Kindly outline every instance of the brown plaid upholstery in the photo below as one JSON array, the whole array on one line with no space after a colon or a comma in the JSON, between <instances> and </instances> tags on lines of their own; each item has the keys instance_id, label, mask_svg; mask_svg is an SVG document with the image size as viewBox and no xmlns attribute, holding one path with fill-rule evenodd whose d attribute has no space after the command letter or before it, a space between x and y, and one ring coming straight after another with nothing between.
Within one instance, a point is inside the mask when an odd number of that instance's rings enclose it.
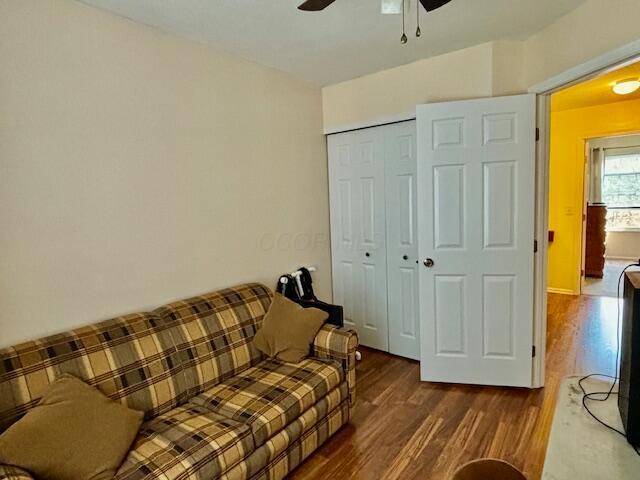
<instances>
[{"instance_id":1,"label":"brown plaid upholstery","mask_svg":"<svg viewBox=\"0 0 640 480\"><path fill-rule=\"evenodd\" d=\"M330 437L342 427L349 420L349 407L348 402L343 402L340 406L325 417L299 439L290 445L288 449L283 452L275 458L259 473L251 477L251 480L280 480L284 478L307 458L325 442Z\"/></svg>"},{"instance_id":2,"label":"brown plaid upholstery","mask_svg":"<svg viewBox=\"0 0 640 480\"><path fill-rule=\"evenodd\" d=\"M347 382L349 387L349 399L352 410L356 399L356 363L355 354L359 343L357 334L354 330L341 328L331 325L324 325L316 336L312 348L312 356L322 359L334 360L340 362L345 373Z\"/></svg>"},{"instance_id":3,"label":"brown plaid upholstery","mask_svg":"<svg viewBox=\"0 0 640 480\"><path fill-rule=\"evenodd\" d=\"M217 478L253 452L254 446L252 435L248 427L240 423L213 413L205 408L187 403L144 424L128 456L113 480L149 480L153 479L190 480L209 480Z\"/></svg>"},{"instance_id":4,"label":"brown plaid upholstery","mask_svg":"<svg viewBox=\"0 0 640 480\"><path fill-rule=\"evenodd\" d=\"M299 439L334 412L344 407L344 411L341 415L344 424L348 419L348 388L344 381L338 388L332 390L331 392L285 428L256 450L248 458L226 473L222 478L226 480L241 478L250 478L262 471L271 462L288 449Z\"/></svg>"},{"instance_id":5,"label":"brown plaid upholstery","mask_svg":"<svg viewBox=\"0 0 640 480\"><path fill-rule=\"evenodd\" d=\"M34 478L27 472L23 470L16 467L4 465L0 465L0 480L34 480Z\"/></svg>"},{"instance_id":6,"label":"brown plaid upholstery","mask_svg":"<svg viewBox=\"0 0 640 480\"><path fill-rule=\"evenodd\" d=\"M70 373L96 387L109 397L133 409L144 411L147 419L170 410L186 399L184 380L176 350L170 334L157 317L145 312L121 317L78 329L0 350L0 431L4 430L38 402L45 388L61 373Z\"/></svg>"},{"instance_id":7,"label":"brown plaid upholstery","mask_svg":"<svg viewBox=\"0 0 640 480\"><path fill-rule=\"evenodd\" d=\"M155 313L165 321L173 326L172 330L188 385L188 396L192 397L241 372L261 361L263 355L253 346L253 338L271 304L272 292L265 286L258 284L247 284L172 303L157 309Z\"/></svg>"},{"instance_id":8,"label":"brown plaid upholstery","mask_svg":"<svg viewBox=\"0 0 640 480\"><path fill-rule=\"evenodd\" d=\"M96 387L111 398L131 408L144 411L147 419L127 459L116 476L116 480L210 480L214 478L268 480L281 479L349 419L355 398L355 352L358 341L354 331L324 326L317 335L312 350L314 357L295 364L264 359L251 343L273 298L270 289L258 284L248 284L173 303L150 313L133 314L0 350L0 433L38 402L45 388L61 373L70 373ZM27 473L15 468L0 465L0 480L34 480Z\"/></svg>"},{"instance_id":9,"label":"brown plaid upholstery","mask_svg":"<svg viewBox=\"0 0 640 480\"><path fill-rule=\"evenodd\" d=\"M343 381L343 374L338 365L333 362L324 362L313 359L306 359L297 364L286 363L273 359L268 359L192 399L192 403L205 406L215 412L249 425L253 432L256 447L261 446L270 438L288 425Z\"/></svg>"}]
</instances>

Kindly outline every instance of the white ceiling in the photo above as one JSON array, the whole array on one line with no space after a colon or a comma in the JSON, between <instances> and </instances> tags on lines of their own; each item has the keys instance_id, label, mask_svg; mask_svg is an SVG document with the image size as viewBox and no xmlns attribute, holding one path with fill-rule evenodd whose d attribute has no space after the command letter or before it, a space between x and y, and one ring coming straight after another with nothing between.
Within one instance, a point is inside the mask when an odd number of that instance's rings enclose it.
<instances>
[{"instance_id":1,"label":"white ceiling","mask_svg":"<svg viewBox=\"0 0 640 480\"><path fill-rule=\"evenodd\" d=\"M339 0L322 12L300 12L296 7L303 0L79 0L85 3L105 9L129 18L215 47L254 62L275 68L319 85L331 84L436 55L497 39L524 39L581 4L585 0L457 0L426 16L422 10L422 38L415 38L415 0L411 0L414 7L407 21L408 45L400 45L401 19L400 15L380 15L381 0Z\"/></svg>"}]
</instances>

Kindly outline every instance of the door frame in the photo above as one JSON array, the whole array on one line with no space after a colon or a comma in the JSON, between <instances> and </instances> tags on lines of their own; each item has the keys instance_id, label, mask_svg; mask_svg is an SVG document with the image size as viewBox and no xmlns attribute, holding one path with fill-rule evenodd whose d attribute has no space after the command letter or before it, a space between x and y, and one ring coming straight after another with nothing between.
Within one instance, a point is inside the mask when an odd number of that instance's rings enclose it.
<instances>
[{"instance_id":1,"label":"door frame","mask_svg":"<svg viewBox=\"0 0 640 480\"><path fill-rule=\"evenodd\" d=\"M578 273L579 277L579 281L580 295L584 292L586 276L586 264L587 218L592 171L590 151L591 149L590 144L599 142L597 140L606 140L619 138L623 138L629 136L640 136L640 130L626 131L611 130L602 135L602 132L594 133L589 132L582 140L584 144L585 165L584 170L583 195L583 220L581 233L582 235L581 268Z\"/></svg>"},{"instance_id":2,"label":"door frame","mask_svg":"<svg viewBox=\"0 0 640 480\"><path fill-rule=\"evenodd\" d=\"M589 139L583 139L584 170L582 186L583 188L582 194L581 217L580 264L578 274L578 286L579 294L582 295L584 288L586 269L586 254L587 232L587 223L588 203L590 194L591 174L591 154L589 146Z\"/></svg>"},{"instance_id":3,"label":"door frame","mask_svg":"<svg viewBox=\"0 0 640 480\"><path fill-rule=\"evenodd\" d=\"M537 353L533 359L532 388L544 388L547 323L547 281L549 206L549 180L551 95L558 91L640 61L640 39L601 55L539 83L529 88L527 92L537 94L537 126L539 133L539 140L536 147L536 166L535 237L538 247L534 260L534 345Z\"/></svg>"}]
</instances>

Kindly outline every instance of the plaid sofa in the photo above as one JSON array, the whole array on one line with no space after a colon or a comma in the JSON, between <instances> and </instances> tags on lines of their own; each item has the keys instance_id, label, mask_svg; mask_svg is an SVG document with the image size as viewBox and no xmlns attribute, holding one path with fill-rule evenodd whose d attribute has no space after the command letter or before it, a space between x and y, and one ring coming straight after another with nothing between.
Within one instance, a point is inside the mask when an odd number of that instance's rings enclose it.
<instances>
[{"instance_id":1,"label":"plaid sofa","mask_svg":"<svg viewBox=\"0 0 640 480\"><path fill-rule=\"evenodd\" d=\"M129 453L116 475L115 480L143 480L282 479L350 419L355 399L355 353L358 341L355 332L325 325L315 338L310 357L295 365L266 358L255 348L252 341L272 300L272 292L261 284L247 284L168 304L153 311L128 315L0 350L0 433L37 404L47 386L61 373L71 373L92 385L114 400L145 413L145 420ZM0 480L32 480L28 473L14 467L0 465Z\"/></svg>"}]
</instances>

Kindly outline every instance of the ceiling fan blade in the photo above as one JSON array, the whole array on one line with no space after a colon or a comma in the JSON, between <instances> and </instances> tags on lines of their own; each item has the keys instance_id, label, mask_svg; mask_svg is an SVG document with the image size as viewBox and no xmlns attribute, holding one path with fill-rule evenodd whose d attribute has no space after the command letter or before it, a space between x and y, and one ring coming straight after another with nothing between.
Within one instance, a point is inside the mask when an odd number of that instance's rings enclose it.
<instances>
[{"instance_id":1,"label":"ceiling fan blade","mask_svg":"<svg viewBox=\"0 0 640 480\"><path fill-rule=\"evenodd\" d=\"M451 1L452 0L420 0L420 2L427 11L428 12L435 10L443 6Z\"/></svg>"},{"instance_id":2,"label":"ceiling fan blade","mask_svg":"<svg viewBox=\"0 0 640 480\"><path fill-rule=\"evenodd\" d=\"M336 0L308 0L301 4L298 8L299 10L308 11L320 11L332 4Z\"/></svg>"}]
</instances>

